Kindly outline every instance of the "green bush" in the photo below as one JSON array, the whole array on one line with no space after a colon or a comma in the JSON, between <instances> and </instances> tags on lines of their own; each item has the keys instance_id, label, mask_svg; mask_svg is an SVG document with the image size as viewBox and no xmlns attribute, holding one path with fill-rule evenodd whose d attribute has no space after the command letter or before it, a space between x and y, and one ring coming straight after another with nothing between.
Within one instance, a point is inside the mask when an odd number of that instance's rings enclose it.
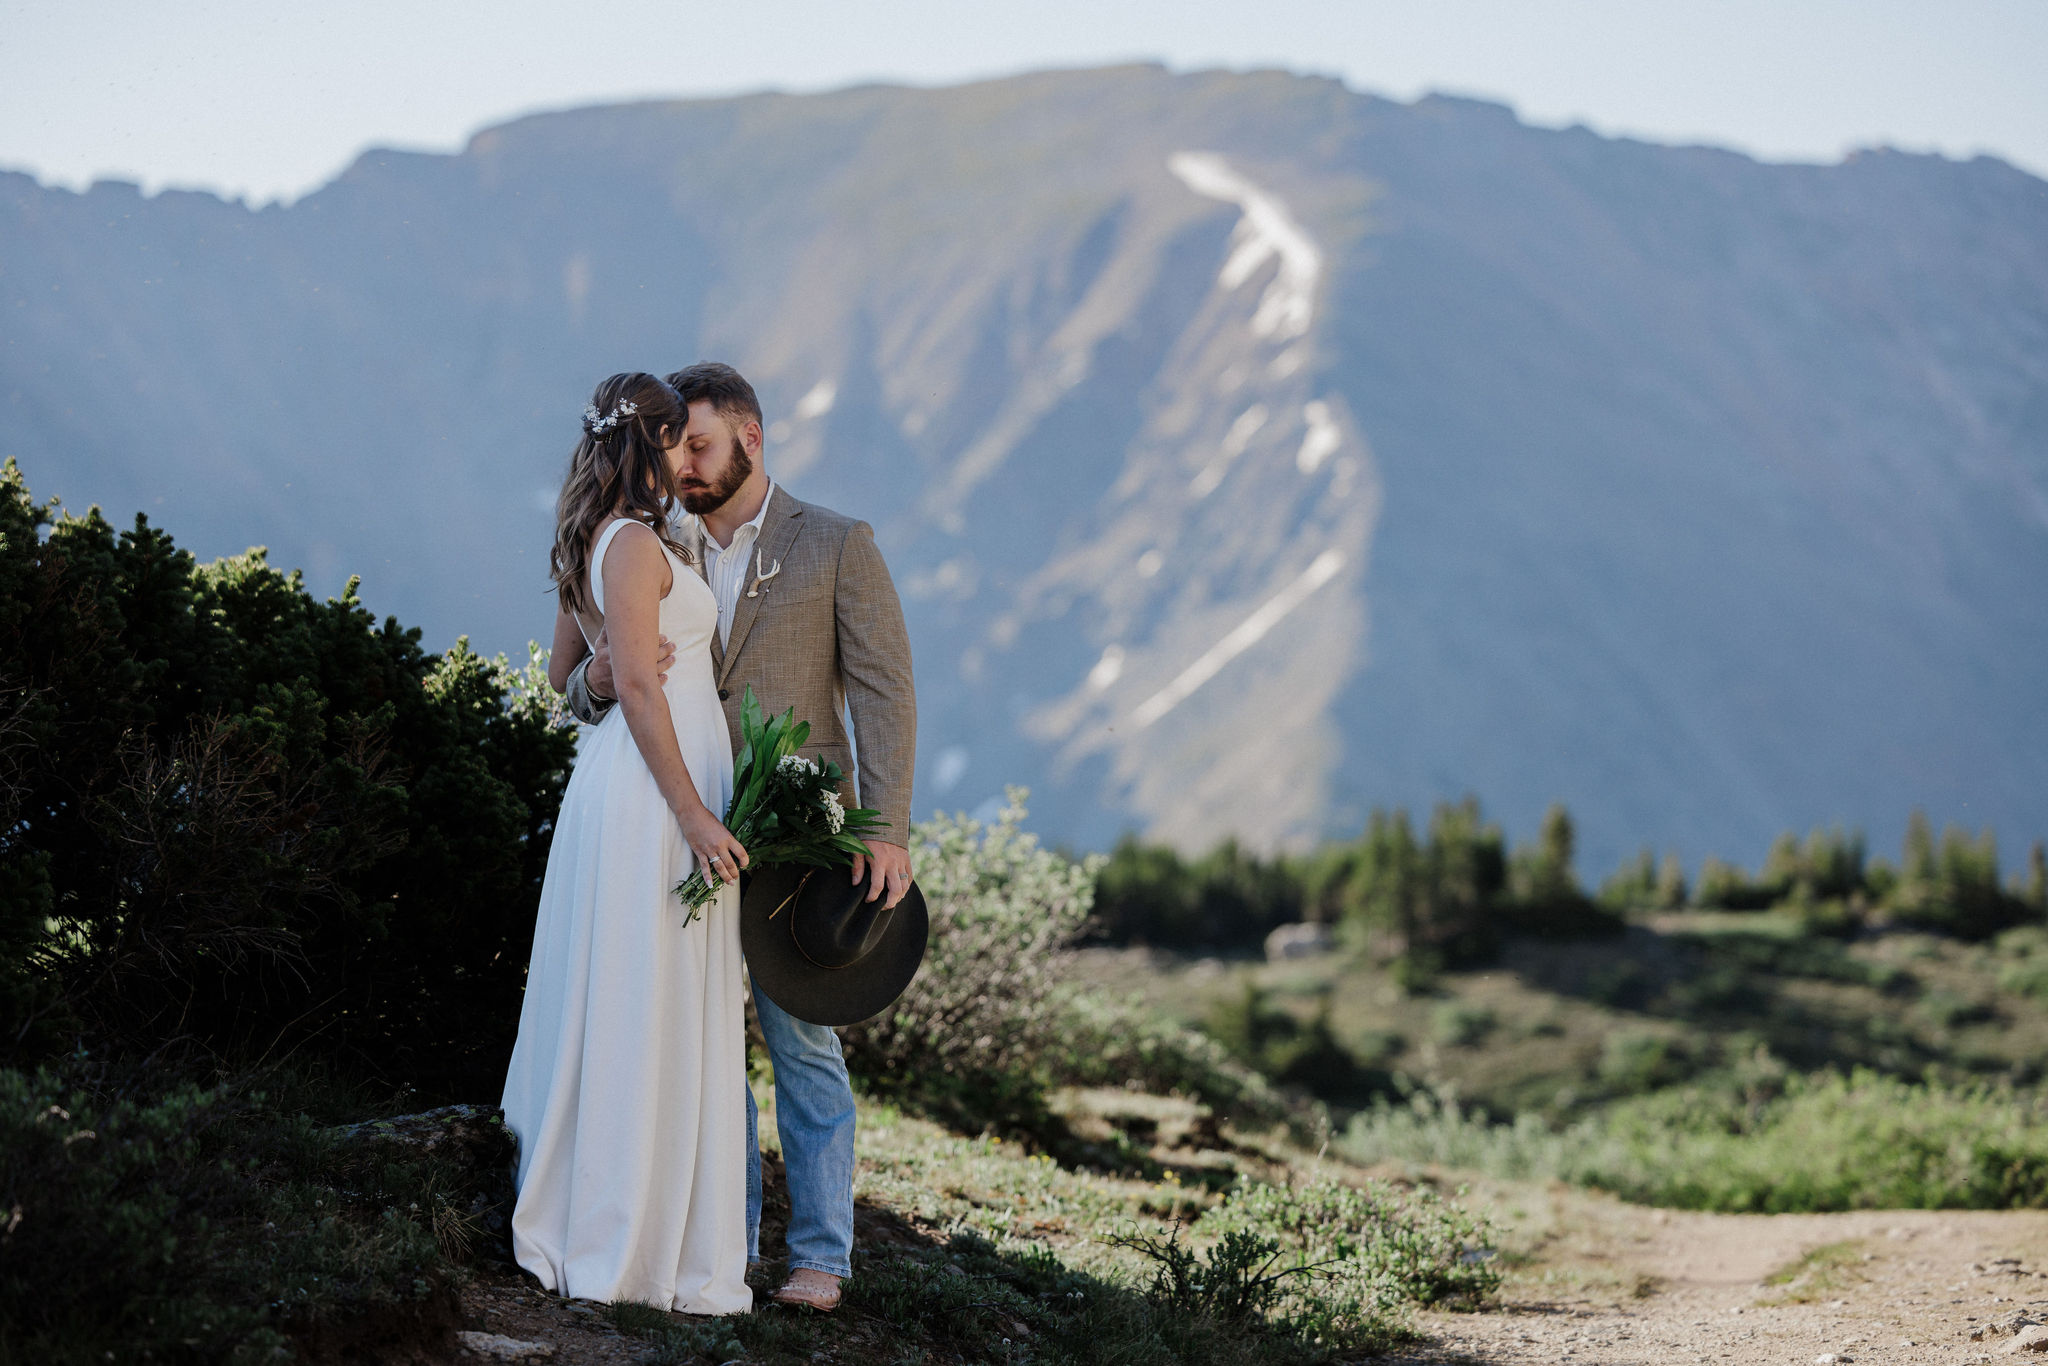
<instances>
[{"instance_id":1,"label":"green bush","mask_svg":"<svg viewBox=\"0 0 2048 1366\"><path fill-rule=\"evenodd\" d=\"M1473 1047L1482 1042L1494 1029L1497 1023L1495 1013L1488 1007L1453 1001L1440 1004L1432 1014L1432 1030L1437 1043L1453 1047Z\"/></svg>"},{"instance_id":2,"label":"green bush","mask_svg":"<svg viewBox=\"0 0 2048 1366\"><path fill-rule=\"evenodd\" d=\"M35 504L12 461L0 469L0 946L0 1056L28 1062L81 1033L102 1047L146 1054L172 1033L224 1054L302 1044L443 1091L496 1085L514 1024L549 831L574 745L505 666L457 647L437 658L392 619L378 625L349 589L322 604L255 551L202 566L143 518L119 536L96 510L77 518Z\"/></svg>"},{"instance_id":3,"label":"green bush","mask_svg":"<svg viewBox=\"0 0 2048 1366\"><path fill-rule=\"evenodd\" d=\"M1504 1123L1493 1122L1482 1109L1462 1107L1456 1101L1422 1089L1401 1100L1383 1099L1352 1117L1339 1147L1348 1159L1367 1165L1387 1161L1401 1161L1483 1173L1509 1179L1569 1180L1576 1171L1575 1159L1586 1145L1591 1131L1582 1126L1558 1131L1532 1113L1523 1113Z\"/></svg>"},{"instance_id":4,"label":"green bush","mask_svg":"<svg viewBox=\"0 0 2048 1366\"><path fill-rule=\"evenodd\" d=\"M1203 1028L1233 1059L1282 1085L1300 1088L1323 1099L1351 1104L1360 1103L1392 1084L1387 1074L1368 1068L1336 1039L1330 1024L1331 1007L1327 997L1307 1021L1271 1004L1266 991L1247 979L1239 996L1223 1000L1211 1008Z\"/></svg>"},{"instance_id":5,"label":"green bush","mask_svg":"<svg viewBox=\"0 0 2048 1366\"><path fill-rule=\"evenodd\" d=\"M1250 1182L1233 1189L1222 1203L1205 1212L1194 1227L1197 1234L1242 1231L1271 1239L1303 1261L1331 1265L1331 1279L1364 1302L1369 1292L1391 1300L1427 1306L1476 1307L1497 1292L1500 1280L1490 1225L1425 1186L1403 1187L1375 1180L1358 1187L1325 1178L1295 1187Z\"/></svg>"},{"instance_id":6,"label":"green bush","mask_svg":"<svg viewBox=\"0 0 2048 1366\"><path fill-rule=\"evenodd\" d=\"M1917 1007L1923 1017L1938 1028L1950 1029L1965 1025L1989 1022L1995 1018L1995 1009L1989 1002L1938 988L1924 992Z\"/></svg>"},{"instance_id":7,"label":"green bush","mask_svg":"<svg viewBox=\"0 0 2048 1366\"><path fill-rule=\"evenodd\" d=\"M1180 1096L1203 1103L1221 1117L1256 1126L1270 1126L1290 1118L1290 1107L1261 1071L1247 1065L1209 1035L1170 1023L1136 1000L1116 1001L1094 992L1072 991L1063 1000L1059 1040L1041 1056L1049 1081L1064 1085L1133 1087L1152 1094Z\"/></svg>"},{"instance_id":8,"label":"green bush","mask_svg":"<svg viewBox=\"0 0 2048 1366\"><path fill-rule=\"evenodd\" d=\"M2048 1001L2048 930L2038 926L2025 926L2009 930L1998 937L1996 949L2000 964L1996 982L2001 990Z\"/></svg>"},{"instance_id":9,"label":"green bush","mask_svg":"<svg viewBox=\"0 0 2048 1366\"><path fill-rule=\"evenodd\" d=\"M1587 1172L1585 1179L1628 1198L1686 1208L1777 1213L1865 1208L2039 1208L2048 1202L2048 1113L2040 1101L2001 1087L1920 1085L1861 1071L1846 1077L1829 1074L1789 1082L1783 1095L1757 1105L1732 1097L1705 1100L1679 1093L1617 1107L1603 1121L1609 1143L1621 1150Z\"/></svg>"},{"instance_id":10,"label":"green bush","mask_svg":"<svg viewBox=\"0 0 2048 1366\"><path fill-rule=\"evenodd\" d=\"M1694 1070L1694 1060L1683 1044L1668 1035L1638 1030L1618 1030L1608 1034L1604 1040L1597 1071L1598 1080L1611 1095L1633 1095L1655 1090L1682 1080Z\"/></svg>"},{"instance_id":11,"label":"green bush","mask_svg":"<svg viewBox=\"0 0 2048 1366\"><path fill-rule=\"evenodd\" d=\"M1875 1208L2041 1208L2048 1205L2048 1101L1998 1085L1915 1084L1867 1072L1790 1077L1767 1067L1625 1101L1558 1129L1528 1114L1506 1125L1423 1094L1402 1105L1382 1103L1354 1117L1342 1146L1357 1161L1407 1160L1477 1170L1512 1178L1558 1179L1601 1188L1643 1203L1707 1210L1783 1213Z\"/></svg>"},{"instance_id":12,"label":"green bush","mask_svg":"<svg viewBox=\"0 0 2048 1366\"><path fill-rule=\"evenodd\" d=\"M1324 1179L1299 1186L1242 1183L1185 1232L1178 1225L1165 1236L1134 1230L1109 1240L1142 1256L1153 1270L1145 1298L1172 1321L1229 1330L1260 1330L1267 1352L1289 1345L1305 1360L1384 1350L1412 1336L1404 1320L1414 1306L1476 1308L1497 1290L1500 1278L1488 1225L1425 1189L1406 1190L1380 1181L1358 1188Z\"/></svg>"}]
</instances>

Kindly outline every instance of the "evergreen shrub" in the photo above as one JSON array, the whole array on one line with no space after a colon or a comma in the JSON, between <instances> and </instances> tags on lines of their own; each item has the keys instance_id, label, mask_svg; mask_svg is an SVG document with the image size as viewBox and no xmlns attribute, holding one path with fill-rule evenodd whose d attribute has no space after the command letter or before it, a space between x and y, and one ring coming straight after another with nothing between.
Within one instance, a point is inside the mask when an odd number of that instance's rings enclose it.
<instances>
[{"instance_id":1,"label":"evergreen shrub","mask_svg":"<svg viewBox=\"0 0 2048 1366\"><path fill-rule=\"evenodd\" d=\"M322 603L256 550L202 566L144 518L119 535L96 509L78 517L36 503L13 460L0 467L0 949L0 1060L28 1062L79 1041L101 1051L148 1054L173 1037L212 1052L250 1054L303 1045L444 1094L497 1085L515 1023L546 846L575 743L516 669L457 646L436 657L392 618L378 624L350 587Z\"/></svg>"}]
</instances>

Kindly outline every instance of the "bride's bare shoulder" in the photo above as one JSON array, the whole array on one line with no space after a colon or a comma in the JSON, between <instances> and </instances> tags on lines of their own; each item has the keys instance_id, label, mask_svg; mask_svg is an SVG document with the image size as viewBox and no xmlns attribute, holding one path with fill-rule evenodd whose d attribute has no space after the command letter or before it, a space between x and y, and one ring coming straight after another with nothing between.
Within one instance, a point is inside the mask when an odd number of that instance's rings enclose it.
<instances>
[{"instance_id":1,"label":"bride's bare shoulder","mask_svg":"<svg viewBox=\"0 0 2048 1366\"><path fill-rule=\"evenodd\" d=\"M615 525L621 528L613 535L600 567L601 576L606 583L624 580L647 580L663 584L662 591L666 595L670 572L660 537L645 523L632 518L616 518L597 529L596 538L601 541Z\"/></svg>"}]
</instances>

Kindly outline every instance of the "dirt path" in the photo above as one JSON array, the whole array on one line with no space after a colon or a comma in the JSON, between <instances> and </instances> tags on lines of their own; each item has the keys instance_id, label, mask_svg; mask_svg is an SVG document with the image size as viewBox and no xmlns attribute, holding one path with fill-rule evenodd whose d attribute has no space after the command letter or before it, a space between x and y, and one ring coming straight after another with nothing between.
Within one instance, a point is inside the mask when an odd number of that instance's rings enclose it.
<instances>
[{"instance_id":1,"label":"dirt path","mask_svg":"<svg viewBox=\"0 0 2048 1366\"><path fill-rule=\"evenodd\" d=\"M1591 1366L1685 1363L1961 1363L2002 1359L2016 1322L2048 1321L2048 1213L1888 1212L1827 1215L1735 1216L1653 1211L1553 1191L1549 1208L1524 1217L1529 1259L1512 1274L1499 1311L1475 1315L1431 1315L1424 1324L1432 1343L1403 1359L1416 1362L1557 1363Z\"/></svg>"}]
</instances>

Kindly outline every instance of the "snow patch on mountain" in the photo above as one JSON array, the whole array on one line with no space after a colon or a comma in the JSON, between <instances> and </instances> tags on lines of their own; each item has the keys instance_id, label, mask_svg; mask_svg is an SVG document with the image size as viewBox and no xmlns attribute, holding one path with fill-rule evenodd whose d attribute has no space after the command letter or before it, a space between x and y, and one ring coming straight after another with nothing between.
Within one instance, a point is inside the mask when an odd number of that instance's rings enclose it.
<instances>
[{"instance_id":1,"label":"snow patch on mountain","mask_svg":"<svg viewBox=\"0 0 2048 1366\"><path fill-rule=\"evenodd\" d=\"M1284 341L1306 333L1313 319L1315 290L1322 271L1322 253L1281 199L1234 171L1220 155L1207 152L1179 152L1168 158L1169 169L1196 194L1238 205L1244 214L1233 237L1233 249L1217 278L1224 289L1235 290L1249 281L1269 260L1278 259L1278 272L1267 288L1251 323L1256 336Z\"/></svg>"}]
</instances>

